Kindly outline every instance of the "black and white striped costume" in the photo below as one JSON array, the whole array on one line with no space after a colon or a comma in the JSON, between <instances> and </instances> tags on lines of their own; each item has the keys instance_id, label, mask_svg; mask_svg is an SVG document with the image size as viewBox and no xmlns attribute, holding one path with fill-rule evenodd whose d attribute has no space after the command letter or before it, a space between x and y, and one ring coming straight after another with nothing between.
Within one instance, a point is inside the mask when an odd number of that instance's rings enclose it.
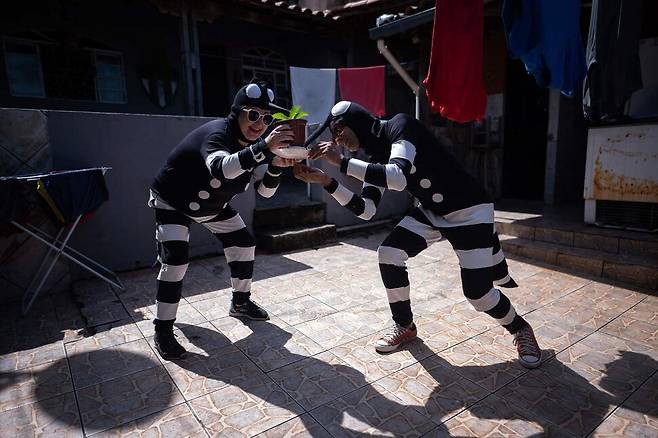
<instances>
[{"instance_id":1,"label":"black and white striped costume","mask_svg":"<svg viewBox=\"0 0 658 438\"><path fill-rule=\"evenodd\" d=\"M516 332L524 323L507 298L494 284L508 287L516 285L509 275L506 261L494 228L494 206L488 194L437 141L421 122L400 113L386 122L364 116L365 110L354 103L340 102L334 106L330 117L355 130L361 144L373 158L368 162L352 158L343 158L340 170L344 173L365 182L361 194L357 196L335 180L325 188L337 201L364 220L373 218L385 188L397 191L408 190L419 202L419 206L399 223L378 249L379 266L395 322L407 326L413 319L410 303L410 287L406 266L406 260L417 255L433 243L443 239L448 239L459 259L464 294L476 310L486 312L511 332Z\"/></svg>"},{"instance_id":2,"label":"black and white striped costume","mask_svg":"<svg viewBox=\"0 0 658 438\"><path fill-rule=\"evenodd\" d=\"M237 115L226 119L219 119L208 122L188 134L172 152L152 184L149 206L155 209L158 256L161 267L157 280L156 318L161 321L169 321L175 319L182 288L182 281L188 266L189 226L192 221L202 224L221 241L230 270L234 301L239 303L247 300L250 294L254 260L255 242L240 216L228 203L233 197L247 190L252 180L258 193L265 197L271 197L277 189L282 169L271 164L266 143L262 139L244 148L238 142L239 137Z\"/></svg>"}]
</instances>

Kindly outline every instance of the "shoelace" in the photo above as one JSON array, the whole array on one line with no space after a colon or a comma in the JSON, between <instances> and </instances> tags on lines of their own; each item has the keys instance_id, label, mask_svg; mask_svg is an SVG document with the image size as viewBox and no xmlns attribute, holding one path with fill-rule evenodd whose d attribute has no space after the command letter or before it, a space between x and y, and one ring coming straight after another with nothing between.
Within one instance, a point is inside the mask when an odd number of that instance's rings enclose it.
<instances>
[{"instance_id":1,"label":"shoelace","mask_svg":"<svg viewBox=\"0 0 658 438\"><path fill-rule=\"evenodd\" d=\"M521 329L517 334L514 340L514 344L518 349L522 355L528 355L537 356L539 353L536 347L536 342L533 335L531 331L526 329Z\"/></svg>"},{"instance_id":2,"label":"shoelace","mask_svg":"<svg viewBox=\"0 0 658 438\"><path fill-rule=\"evenodd\" d=\"M393 341L393 342L400 338L401 337L407 329L399 324L395 324L395 325L391 330L391 331L385 334L383 338L384 340L388 342Z\"/></svg>"}]
</instances>

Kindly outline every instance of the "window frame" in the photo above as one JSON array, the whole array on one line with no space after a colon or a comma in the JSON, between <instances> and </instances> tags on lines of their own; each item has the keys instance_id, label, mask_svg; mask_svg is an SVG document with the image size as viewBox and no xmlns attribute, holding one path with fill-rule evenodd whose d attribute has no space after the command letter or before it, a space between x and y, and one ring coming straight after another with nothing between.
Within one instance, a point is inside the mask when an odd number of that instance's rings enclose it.
<instances>
[{"instance_id":1,"label":"window frame","mask_svg":"<svg viewBox=\"0 0 658 438\"><path fill-rule=\"evenodd\" d=\"M40 42L27 39L8 36L3 36L3 50L5 67L9 88L9 92L12 97L44 99L48 98L46 94L43 72L43 66L41 58ZM13 90L10 71L7 54L8 53L7 46L7 42L18 44L30 45L36 48L36 53L37 55L39 79L41 91L40 95L25 94L17 93Z\"/></svg>"},{"instance_id":2,"label":"window frame","mask_svg":"<svg viewBox=\"0 0 658 438\"><path fill-rule=\"evenodd\" d=\"M94 59L94 65L95 69L94 82L96 98L96 102L107 104L126 104L128 101L126 81L125 67L122 53L117 51L98 49L86 49L90 51ZM117 56L120 64L121 73L120 75L123 99L120 101L111 101L102 99L98 81L99 77L98 70L98 55Z\"/></svg>"}]
</instances>

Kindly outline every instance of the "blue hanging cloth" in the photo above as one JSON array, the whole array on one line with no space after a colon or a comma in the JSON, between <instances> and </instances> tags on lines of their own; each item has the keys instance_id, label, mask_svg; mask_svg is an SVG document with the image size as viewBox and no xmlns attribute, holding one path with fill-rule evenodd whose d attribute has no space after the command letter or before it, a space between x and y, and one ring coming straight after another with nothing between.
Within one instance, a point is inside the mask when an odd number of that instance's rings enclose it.
<instances>
[{"instance_id":1,"label":"blue hanging cloth","mask_svg":"<svg viewBox=\"0 0 658 438\"><path fill-rule=\"evenodd\" d=\"M538 85L560 90L564 95L571 97L580 92L586 70L585 57L580 28L581 1L577 0L505 0L502 9L502 17L505 29L508 49L512 58L522 60L529 74L533 75Z\"/></svg>"}]
</instances>

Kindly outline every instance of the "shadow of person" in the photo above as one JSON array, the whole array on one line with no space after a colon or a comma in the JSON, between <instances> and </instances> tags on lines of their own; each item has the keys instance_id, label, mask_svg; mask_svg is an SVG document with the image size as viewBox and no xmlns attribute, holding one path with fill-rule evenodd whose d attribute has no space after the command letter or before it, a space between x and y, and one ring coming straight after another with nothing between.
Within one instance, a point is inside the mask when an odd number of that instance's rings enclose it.
<instances>
[{"instance_id":1,"label":"shadow of person","mask_svg":"<svg viewBox=\"0 0 658 438\"><path fill-rule=\"evenodd\" d=\"M473 418L512 421L507 427L518 427L520 435L553 436L567 432L579 436L588 435L605 419L611 410L621 403L658 369L658 362L648 355L620 350L617 359L607 363L599 375L583 361L582 373L589 376L589 380L558 359L553 350L544 350L544 361L538 369L525 371L514 381L504 386L494 394L478 402L463 405ZM513 361L483 366L476 365L454 366L439 355L428 356L432 351L419 339L410 346L409 350L438 384L429 399L444 398L445 394L440 394L444 385L450 384L446 379L453 372L464 377L495 375L520 366ZM639 404L630 408L645 413L656 412L654 407ZM523 423L528 421L540 427L543 431L533 433L532 428ZM434 436L449 436L446 429L438 428ZM456 409L457 400L453 400L451 408Z\"/></svg>"}]
</instances>

